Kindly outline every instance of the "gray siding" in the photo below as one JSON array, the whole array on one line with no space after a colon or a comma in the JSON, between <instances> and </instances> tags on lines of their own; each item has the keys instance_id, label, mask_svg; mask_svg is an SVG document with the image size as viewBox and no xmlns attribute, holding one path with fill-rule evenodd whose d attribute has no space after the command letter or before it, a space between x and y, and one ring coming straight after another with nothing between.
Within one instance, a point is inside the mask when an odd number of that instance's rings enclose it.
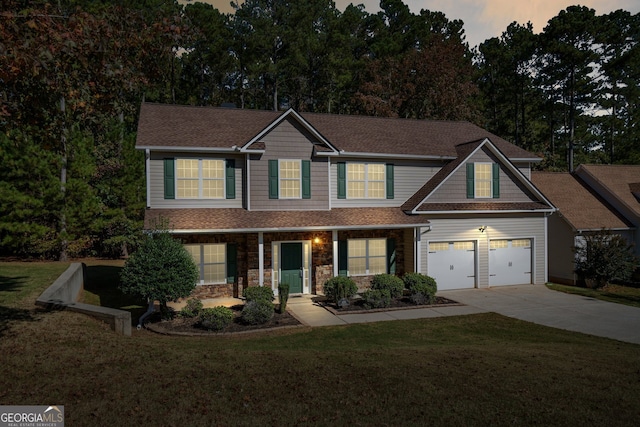
<instances>
[{"instance_id":1,"label":"gray siding","mask_svg":"<svg viewBox=\"0 0 640 427\"><path fill-rule=\"evenodd\" d=\"M313 157L314 139L308 132L292 119L286 119L260 140L265 143L265 153L260 156L253 156L249 162L249 178L250 182L249 197L249 210L329 210L328 161L326 157ZM268 170L268 164L270 159L293 160L311 160L311 199L269 199Z\"/></svg>"},{"instance_id":2,"label":"gray siding","mask_svg":"<svg viewBox=\"0 0 640 427\"><path fill-rule=\"evenodd\" d=\"M467 218L462 219L430 218L431 226L431 231L422 230L420 246L420 272L428 275L428 242L452 241L475 241L477 250L476 259L476 287L488 287L489 279L489 240L496 239L518 239L531 238L533 247L532 272L532 281L536 284L543 284L547 282L546 259L546 240L545 219L542 215L535 217L517 217ZM483 234L478 230L481 225L488 227Z\"/></svg>"},{"instance_id":3,"label":"gray siding","mask_svg":"<svg viewBox=\"0 0 640 427\"><path fill-rule=\"evenodd\" d=\"M441 169L441 165L430 162L423 162L404 160L364 159L360 158L356 159L337 158L333 158L331 164L331 206L335 208L354 207L399 207L414 194L430 179ZM381 163L385 164L390 163L394 165L394 199L337 199L337 162L376 163Z\"/></svg>"},{"instance_id":4,"label":"gray siding","mask_svg":"<svg viewBox=\"0 0 640 427\"><path fill-rule=\"evenodd\" d=\"M427 200L432 203L466 203L470 201L466 195L466 167L464 164L445 180L442 184ZM500 197L497 199L474 199L498 202L528 202L536 199L515 177L515 176L502 165L500 165ZM497 163L498 161L494 156L484 150L480 150L468 159L468 163L481 162L486 162Z\"/></svg>"},{"instance_id":5,"label":"gray siding","mask_svg":"<svg viewBox=\"0 0 640 427\"><path fill-rule=\"evenodd\" d=\"M548 251L549 273L549 280L564 283L575 284L574 263L574 255L572 249L574 242L575 234L571 227L557 213L549 216L549 247Z\"/></svg>"},{"instance_id":6,"label":"gray siding","mask_svg":"<svg viewBox=\"0 0 640 427\"><path fill-rule=\"evenodd\" d=\"M243 208L243 173L245 166L244 156L239 156L187 153L157 152L152 152L150 160L150 180L147 184L150 188L150 198L149 203L151 208ZM236 195L235 199L176 199L164 200L164 158L186 158L209 159L235 159L235 171Z\"/></svg>"}]
</instances>

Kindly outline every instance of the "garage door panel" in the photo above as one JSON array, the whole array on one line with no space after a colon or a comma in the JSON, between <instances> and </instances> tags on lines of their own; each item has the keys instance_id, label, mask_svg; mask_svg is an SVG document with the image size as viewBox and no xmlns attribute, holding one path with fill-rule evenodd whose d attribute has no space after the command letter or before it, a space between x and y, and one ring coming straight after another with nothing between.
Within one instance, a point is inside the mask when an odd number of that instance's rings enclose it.
<instances>
[{"instance_id":1,"label":"garage door panel","mask_svg":"<svg viewBox=\"0 0 640 427\"><path fill-rule=\"evenodd\" d=\"M532 254L531 247L531 239L503 239L490 241L489 258L489 285L494 286L523 284L531 283Z\"/></svg>"},{"instance_id":2,"label":"garage door panel","mask_svg":"<svg viewBox=\"0 0 640 427\"><path fill-rule=\"evenodd\" d=\"M461 242L429 242L428 265L428 274L436 280L438 290L443 290L473 288L475 285L475 243L471 241L465 241Z\"/></svg>"}]
</instances>

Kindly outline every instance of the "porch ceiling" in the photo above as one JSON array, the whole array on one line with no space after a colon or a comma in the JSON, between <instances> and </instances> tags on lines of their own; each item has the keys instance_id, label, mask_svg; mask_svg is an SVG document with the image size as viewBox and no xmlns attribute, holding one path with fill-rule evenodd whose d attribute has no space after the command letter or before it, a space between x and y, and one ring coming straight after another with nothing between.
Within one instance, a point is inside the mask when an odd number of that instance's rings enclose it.
<instances>
[{"instance_id":1,"label":"porch ceiling","mask_svg":"<svg viewBox=\"0 0 640 427\"><path fill-rule=\"evenodd\" d=\"M391 228L407 228L430 224L424 216L406 214L399 208L340 208L324 211L248 211L240 208L229 209L191 208L189 209L148 209L145 214L145 229L153 229L159 224L166 222L171 230L175 232L236 232L282 230L310 230Z\"/></svg>"}]
</instances>

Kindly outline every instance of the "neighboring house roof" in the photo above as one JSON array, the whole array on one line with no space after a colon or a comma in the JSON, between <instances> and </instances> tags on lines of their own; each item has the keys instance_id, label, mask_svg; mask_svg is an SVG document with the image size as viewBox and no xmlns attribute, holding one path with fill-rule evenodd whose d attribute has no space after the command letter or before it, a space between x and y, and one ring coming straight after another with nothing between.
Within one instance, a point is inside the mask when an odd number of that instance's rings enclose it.
<instances>
[{"instance_id":1,"label":"neighboring house roof","mask_svg":"<svg viewBox=\"0 0 640 427\"><path fill-rule=\"evenodd\" d=\"M532 181L549 199L559 210L559 213L575 231L610 229L624 229L632 227L618 212L584 183L579 177L566 172L532 172Z\"/></svg>"},{"instance_id":2,"label":"neighboring house roof","mask_svg":"<svg viewBox=\"0 0 640 427\"><path fill-rule=\"evenodd\" d=\"M151 209L146 211L145 220L145 229L153 229L159 224L167 223L175 233L204 231L209 232L265 231L282 230L312 230L341 229L357 229L406 226L411 227L429 224L428 220L423 217L407 215L398 208L335 208L330 210L314 211L250 211L240 208L216 209L200 208L190 209Z\"/></svg>"},{"instance_id":3,"label":"neighboring house roof","mask_svg":"<svg viewBox=\"0 0 640 427\"><path fill-rule=\"evenodd\" d=\"M603 186L610 194L614 196L633 213L640 218L640 203L634 194L634 191L640 182L640 165L600 165L584 164L577 167L576 174L584 174L588 175Z\"/></svg>"},{"instance_id":4,"label":"neighboring house roof","mask_svg":"<svg viewBox=\"0 0 640 427\"><path fill-rule=\"evenodd\" d=\"M141 107L136 148L174 149L206 149L231 151L241 149L256 149L261 136L283 117L293 117L319 137L319 152L334 148L342 154L404 156L441 158L450 160L458 157L457 146L472 141L490 139L511 161L520 160L536 162L542 159L469 122L405 119L307 113L297 113L292 110L281 112L143 103Z\"/></svg>"}]
</instances>

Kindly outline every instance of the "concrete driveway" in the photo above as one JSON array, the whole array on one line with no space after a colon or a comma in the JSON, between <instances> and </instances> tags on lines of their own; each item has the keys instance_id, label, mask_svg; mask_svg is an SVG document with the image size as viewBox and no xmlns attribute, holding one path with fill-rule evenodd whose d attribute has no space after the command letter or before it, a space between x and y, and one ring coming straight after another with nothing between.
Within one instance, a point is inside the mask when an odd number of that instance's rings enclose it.
<instances>
[{"instance_id":1,"label":"concrete driveway","mask_svg":"<svg viewBox=\"0 0 640 427\"><path fill-rule=\"evenodd\" d=\"M479 289L444 291L437 294L476 308L547 326L640 344L640 308L601 301L586 297L553 291L542 285L520 285Z\"/></svg>"}]
</instances>

